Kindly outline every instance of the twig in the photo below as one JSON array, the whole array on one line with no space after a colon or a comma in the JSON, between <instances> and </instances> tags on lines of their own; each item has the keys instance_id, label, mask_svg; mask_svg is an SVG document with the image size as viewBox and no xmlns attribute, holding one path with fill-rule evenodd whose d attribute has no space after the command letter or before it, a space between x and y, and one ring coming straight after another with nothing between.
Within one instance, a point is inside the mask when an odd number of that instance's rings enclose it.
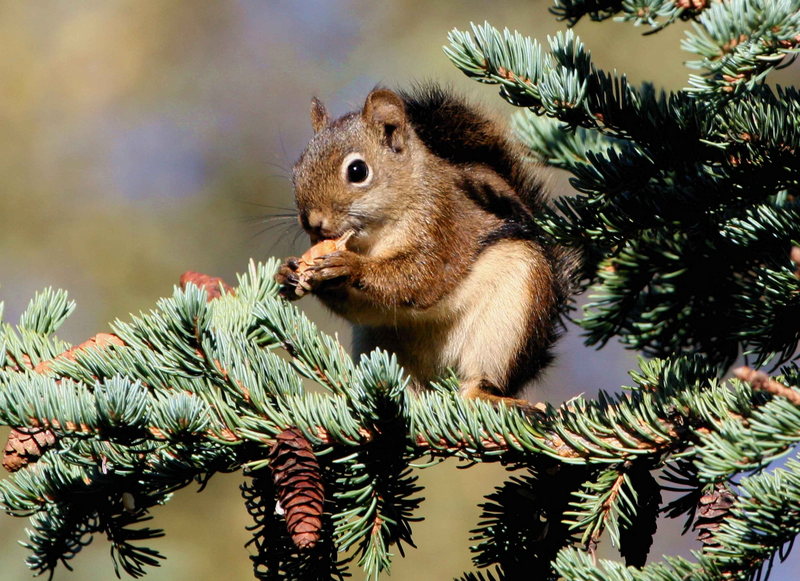
<instances>
[{"instance_id":1,"label":"twig","mask_svg":"<svg viewBox=\"0 0 800 581\"><path fill-rule=\"evenodd\" d=\"M754 389L768 392L774 395L784 397L796 405L800 406L800 392L779 382L772 379L765 373L761 371L754 370L747 366L743 366L734 370L735 376L741 380L750 383Z\"/></svg>"}]
</instances>

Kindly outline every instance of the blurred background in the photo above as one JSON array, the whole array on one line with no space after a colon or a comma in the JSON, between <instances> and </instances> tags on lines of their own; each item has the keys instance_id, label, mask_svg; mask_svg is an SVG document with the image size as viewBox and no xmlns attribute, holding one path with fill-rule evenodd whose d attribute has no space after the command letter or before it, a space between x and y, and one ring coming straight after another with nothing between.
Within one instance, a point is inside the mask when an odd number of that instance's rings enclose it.
<instances>
[{"instance_id":1,"label":"blurred background","mask_svg":"<svg viewBox=\"0 0 800 581\"><path fill-rule=\"evenodd\" d=\"M79 307L58 334L74 344L108 328L109 322L152 307L159 297L170 294L182 271L197 270L234 282L249 260L298 255L308 248L308 239L287 234L266 216L292 204L290 169L312 133L308 114L311 95L319 96L337 116L358 106L377 83L392 87L430 78L446 83L497 110L512 113L492 88L470 82L452 66L441 50L449 30L487 21L542 40L565 27L547 12L550 1L393 0L381 2L333 0L72 1L0 2L0 299L6 303L5 320L15 322L35 291L47 286L66 288ZM245 526L251 524L238 494L239 474L215 477L201 496L186 488L153 514L168 535L154 545L169 558L147 576L148 580L252 580ZM427 500L419 512L427 519L414 527L418 549L393 562L393 578L443 581L470 569L468 531L477 524L480 499L504 479L501 467L480 465L463 472L452 462L421 472ZM688 84L680 40L690 25L679 23L649 38L629 24L585 22L575 27L599 67L626 72L635 83L648 79L669 90ZM635 355L611 344L599 352L585 347L573 327L559 345L559 359L533 397L558 402L576 394L618 389L629 382L626 371L635 367ZM26 520L2 516L0 520L0 567L4 581L30 579L20 545ZM54 579L88 581L114 579L106 541L99 538L74 561L75 572L59 569ZM695 547L690 535L679 539L680 523L663 522L650 557L687 552ZM338 331L346 344L349 331L310 298L300 304L326 332ZM800 571L798 554L776 571L776 579ZM555 195L569 193L566 177L553 173L551 178ZM778 81L797 85L798 67L781 71Z\"/></svg>"}]
</instances>

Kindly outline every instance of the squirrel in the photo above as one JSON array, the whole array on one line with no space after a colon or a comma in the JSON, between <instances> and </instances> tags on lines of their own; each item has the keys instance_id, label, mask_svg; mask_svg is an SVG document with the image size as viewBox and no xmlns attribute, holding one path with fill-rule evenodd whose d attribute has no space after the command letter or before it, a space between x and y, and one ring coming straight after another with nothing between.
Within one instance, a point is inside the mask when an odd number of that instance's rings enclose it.
<instances>
[{"instance_id":1,"label":"squirrel","mask_svg":"<svg viewBox=\"0 0 800 581\"><path fill-rule=\"evenodd\" d=\"M313 263L301 287L297 258L288 258L275 274L283 297L294 301L310 289L328 308L353 324L353 350L356 357L377 347L394 353L419 390L452 368L459 380L462 396L533 407L529 402L514 398L552 362L551 349L562 328L561 317L568 303L575 256L548 240L532 219L547 204L535 164L525 153L523 146L509 137L504 125L454 93L431 83L406 92L377 88L369 94L362 109L332 121L324 105L313 97L310 116L315 134L292 170L299 221L314 243L351 234L345 249L322 256Z\"/></svg>"}]
</instances>

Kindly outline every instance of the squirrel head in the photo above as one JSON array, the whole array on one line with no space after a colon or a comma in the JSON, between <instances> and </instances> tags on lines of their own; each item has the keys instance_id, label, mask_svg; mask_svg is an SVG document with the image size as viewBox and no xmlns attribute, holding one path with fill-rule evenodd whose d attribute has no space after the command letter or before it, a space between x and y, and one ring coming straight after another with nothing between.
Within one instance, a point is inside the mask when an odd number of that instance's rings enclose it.
<instances>
[{"instance_id":1,"label":"squirrel head","mask_svg":"<svg viewBox=\"0 0 800 581\"><path fill-rule=\"evenodd\" d=\"M361 245L369 245L369 241L384 225L398 220L408 206L408 197L413 190L413 158L425 148L416 138L408 118L404 101L395 93L386 89L377 89L369 94L362 109L331 121L323 104L314 97L311 106L311 119L315 134L293 169L293 179L300 224L310 235L313 242L338 237L350 230L354 231L354 241Z\"/></svg>"}]
</instances>

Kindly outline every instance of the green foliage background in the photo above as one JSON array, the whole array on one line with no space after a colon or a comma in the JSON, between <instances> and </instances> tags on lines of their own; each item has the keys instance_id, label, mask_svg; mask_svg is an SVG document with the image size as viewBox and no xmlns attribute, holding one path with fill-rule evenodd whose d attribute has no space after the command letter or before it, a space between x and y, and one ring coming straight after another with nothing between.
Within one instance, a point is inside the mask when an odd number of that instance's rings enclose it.
<instances>
[{"instance_id":1,"label":"green foliage background","mask_svg":"<svg viewBox=\"0 0 800 581\"><path fill-rule=\"evenodd\" d=\"M246 220L275 210L254 205L290 206L288 170L311 134L307 107L312 93L324 99L337 114L358 105L374 84L398 85L426 78L451 81L454 86L509 114L492 90L470 84L440 51L450 29L484 21L542 39L565 27L547 13L547 2L422 1L358 2L249 0L240 2L171 0L68 2L46 0L34 3L0 4L0 241L0 294L6 303L6 320L15 321L34 291L48 285L69 289L79 308L59 334L75 344L105 329L112 318L151 307L158 297L169 295L181 272L194 269L231 279L246 267L247 259L301 253L307 240L281 236L281 228L259 233L266 225ZM249 537L244 527L250 523L239 496L240 474L216 476L201 497L184 490L154 513L168 537L155 544L169 559L147 579L251 579L253 574L243 546ZM501 467L482 464L462 473L452 464L419 473L426 490L425 521L414 526L417 550L392 564L395 579L448 579L469 568L468 531L477 525L480 499L502 480ZM634 83L647 79L669 90L688 85L679 42L689 25L677 24L648 39L631 25L582 22L575 28L599 67L624 71ZM556 402L585 391L588 396L629 382L623 371L634 367L632 356L611 345L597 354L582 346L574 330L564 341L558 366L544 381L545 396ZM26 551L17 545L27 521L0 518L0 567L6 580L31 578L23 563ZM55 579L101 580L114 578L106 546L100 539L74 562L75 574L59 568ZM650 555L688 551L672 545L679 523L664 525ZM346 336L345 328L310 301L302 306L324 330ZM797 85L797 66L776 73L773 81ZM554 193L566 191L565 179L554 173ZM797 569L790 561L777 571L789 578Z\"/></svg>"}]
</instances>

